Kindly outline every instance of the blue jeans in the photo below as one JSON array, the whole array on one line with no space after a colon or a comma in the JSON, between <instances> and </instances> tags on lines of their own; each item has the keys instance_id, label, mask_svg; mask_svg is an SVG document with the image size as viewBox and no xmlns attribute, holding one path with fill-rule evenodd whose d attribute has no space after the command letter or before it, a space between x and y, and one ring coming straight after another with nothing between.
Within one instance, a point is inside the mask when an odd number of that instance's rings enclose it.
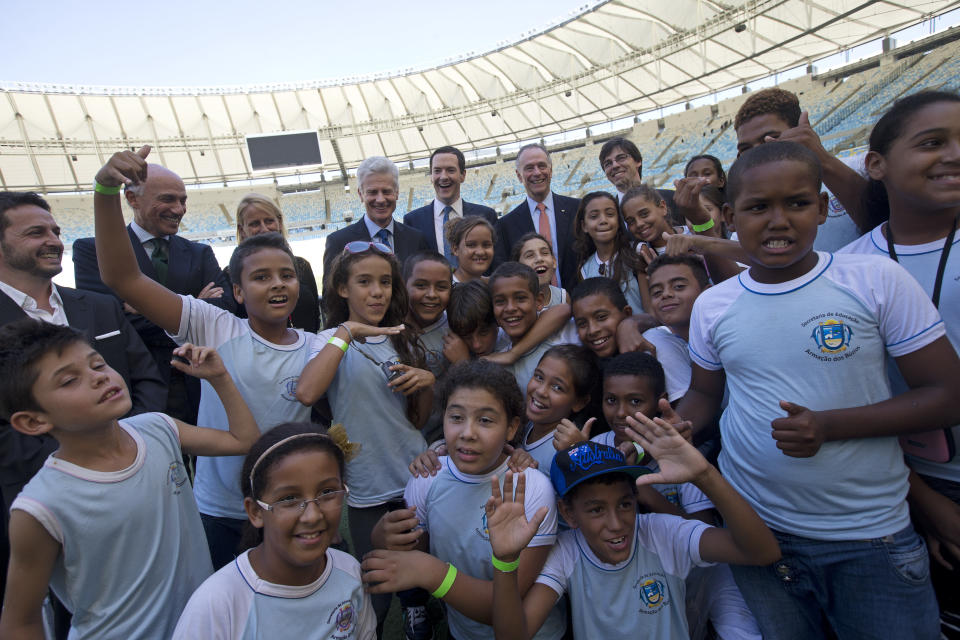
<instances>
[{"instance_id":1,"label":"blue jeans","mask_svg":"<svg viewBox=\"0 0 960 640\"><path fill-rule=\"evenodd\" d=\"M939 636L938 609L931 583L929 561L925 545L912 526L880 539L845 541L819 541L774 531L782 552L782 558L774 564L761 567L731 565L731 570L745 600L755 616L765 640L808 640L827 637L823 629L824 616L840 640L860 639L935 640Z\"/></svg>"}]
</instances>

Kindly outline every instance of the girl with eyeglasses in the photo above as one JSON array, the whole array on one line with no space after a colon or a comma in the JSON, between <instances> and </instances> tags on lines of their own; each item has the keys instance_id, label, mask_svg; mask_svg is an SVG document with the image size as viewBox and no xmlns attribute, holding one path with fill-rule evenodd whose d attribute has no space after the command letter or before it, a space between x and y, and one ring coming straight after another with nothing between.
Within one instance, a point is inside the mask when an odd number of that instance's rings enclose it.
<instances>
[{"instance_id":1,"label":"girl with eyeglasses","mask_svg":"<svg viewBox=\"0 0 960 640\"><path fill-rule=\"evenodd\" d=\"M248 520L244 534L245 551L203 583L190 598L172 637L176 640L199 638L229 640L245 638L286 637L316 640L338 637L366 640L375 638L376 624L369 595L364 593L358 562L348 554L329 547L337 535L344 499L349 491L343 481L345 463L355 447L348 442L342 428L334 427L328 432L310 423L285 423L263 434L246 456L240 478Z\"/></svg>"},{"instance_id":2,"label":"girl with eyeglasses","mask_svg":"<svg viewBox=\"0 0 960 640\"><path fill-rule=\"evenodd\" d=\"M574 222L574 249L578 256L578 270L581 280L599 276L611 278L620 284L621 289L635 313L650 308L646 292L646 280L638 255L631 246L629 235L620 216L620 210L616 197L605 191L590 192L582 198ZM643 275L642 286L639 275Z\"/></svg>"},{"instance_id":3,"label":"girl with eyeglasses","mask_svg":"<svg viewBox=\"0 0 960 640\"><path fill-rule=\"evenodd\" d=\"M414 329L403 324L408 311L408 293L397 261L387 245L376 242L355 241L347 244L342 253L333 259L323 287L322 304L327 329L317 334L321 341L316 354L301 373L295 396L308 407L325 395L329 401L334 423L342 423L351 440L361 445L357 457L346 466L346 477L352 491L347 499L350 533L358 559L371 549L369 532L394 501L401 500L409 474L408 464L427 448L421 430L431 412L435 377L426 367L425 351ZM373 602L380 626L389 607L390 595L378 596Z\"/></svg>"}]
</instances>

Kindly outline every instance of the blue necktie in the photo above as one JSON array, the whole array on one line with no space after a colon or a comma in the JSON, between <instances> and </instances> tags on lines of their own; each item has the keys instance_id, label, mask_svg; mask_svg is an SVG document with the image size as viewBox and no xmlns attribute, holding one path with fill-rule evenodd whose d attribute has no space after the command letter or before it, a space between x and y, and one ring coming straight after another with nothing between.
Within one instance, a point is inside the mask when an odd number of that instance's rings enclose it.
<instances>
[{"instance_id":1,"label":"blue necktie","mask_svg":"<svg viewBox=\"0 0 960 640\"><path fill-rule=\"evenodd\" d=\"M442 211L443 217L443 254L450 263L453 268L457 268L458 264L458 260L452 253L447 237L446 228L449 221L451 212L453 212L452 206L446 205Z\"/></svg>"},{"instance_id":2,"label":"blue necktie","mask_svg":"<svg viewBox=\"0 0 960 640\"><path fill-rule=\"evenodd\" d=\"M390 241L390 231L382 227L374 236L375 240L384 244L392 249L394 249Z\"/></svg>"}]
</instances>

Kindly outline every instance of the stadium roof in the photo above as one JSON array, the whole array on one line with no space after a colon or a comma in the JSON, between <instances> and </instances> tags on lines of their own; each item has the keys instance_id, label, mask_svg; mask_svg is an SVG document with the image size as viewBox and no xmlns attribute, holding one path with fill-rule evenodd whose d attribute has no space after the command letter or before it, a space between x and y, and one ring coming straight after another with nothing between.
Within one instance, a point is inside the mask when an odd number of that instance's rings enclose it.
<instances>
[{"instance_id":1,"label":"stadium roof","mask_svg":"<svg viewBox=\"0 0 960 640\"><path fill-rule=\"evenodd\" d=\"M610 0L584 6L583 13L489 52L468 55L432 68L294 84L240 87L102 87L9 83L0 88L0 186L6 189L87 190L92 176L115 149L154 145L156 160L179 173L189 183L223 183L271 175L252 172L245 146L245 135L287 131L318 130L325 170L348 170L370 155L386 155L399 162L421 158L440 145L453 144L466 151L504 145L623 118L768 76L877 38L957 6L956 0L919 0L910 4L879 0L753 0L718 2L707 0ZM293 175L292 169L276 171L276 175Z\"/></svg>"}]
</instances>

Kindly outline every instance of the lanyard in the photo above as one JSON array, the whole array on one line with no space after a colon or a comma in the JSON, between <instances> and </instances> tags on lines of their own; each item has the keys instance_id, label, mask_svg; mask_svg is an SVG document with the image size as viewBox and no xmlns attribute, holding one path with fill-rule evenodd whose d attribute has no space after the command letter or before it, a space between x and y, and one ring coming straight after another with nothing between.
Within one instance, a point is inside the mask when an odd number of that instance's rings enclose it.
<instances>
[{"instance_id":1,"label":"lanyard","mask_svg":"<svg viewBox=\"0 0 960 640\"><path fill-rule=\"evenodd\" d=\"M932 301L935 307L939 309L939 304L940 296L944 274L950 251L952 247L957 227L957 223L960 219L959 215L955 220L945 241L938 267L932 297ZM895 250L892 229L888 220L886 227L886 237L889 257L898 263L899 261Z\"/></svg>"}]
</instances>

